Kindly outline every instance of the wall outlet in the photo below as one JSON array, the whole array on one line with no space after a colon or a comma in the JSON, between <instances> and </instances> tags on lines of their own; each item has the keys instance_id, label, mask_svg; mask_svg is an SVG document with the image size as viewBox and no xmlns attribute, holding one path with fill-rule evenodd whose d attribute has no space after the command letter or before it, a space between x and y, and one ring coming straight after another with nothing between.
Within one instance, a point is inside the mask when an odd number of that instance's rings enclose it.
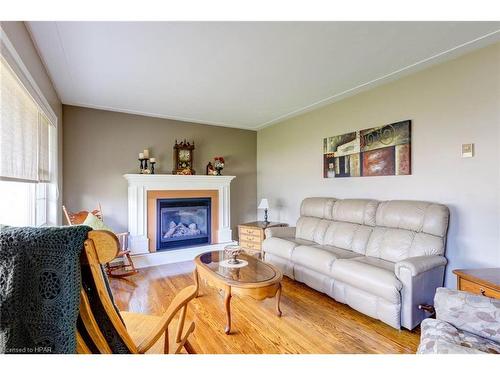
<instances>
[{"instance_id":1,"label":"wall outlet","mask_svg":"<svg viewBox=\"0 0 500 375\"><path fill-rule=\"evenodd\" d=\"M468 143L470 144L462 144L462 158L474 157L474 144L472 143Z\"/></svg>"}]
</instances>

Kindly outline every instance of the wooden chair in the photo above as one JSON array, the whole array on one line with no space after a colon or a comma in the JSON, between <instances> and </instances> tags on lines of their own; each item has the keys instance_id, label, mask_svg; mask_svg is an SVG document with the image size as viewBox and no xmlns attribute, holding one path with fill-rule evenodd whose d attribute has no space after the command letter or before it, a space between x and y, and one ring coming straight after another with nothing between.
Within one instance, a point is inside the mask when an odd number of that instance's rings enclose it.
<instances>
[{"instance_id":1,"label":"wooden chair","mask_svg":"<svg viewBox=\"0 0 500 375\"><path fill-rule=\"evenodd\" d=\"M84 250L82 256L82 265L89 265L95 288L106 314L123 342L131 353L178 354L184 349L188 353L195 353L188 340L189 335L193 332L195 327L194 322L185 321L188 303L196 296L198 289L195 285L184 288L175 297L163 316L159 317L127 312L118 312L112 300L101 266L113 260L119 251L119 243L117 238L112 232L99 230L90 231L84 245ZM82 333L80 327L77 333L77 354L88 354L92 352L83 337L91 338L93 344L101 354L108 354L112 352L93 314L86 290L82 286L80 302L80 318L86 333Z\"/></svg>"},{"instance_id":2,"label":"wooden chair","mask_svg":"<svg viewBox=\"0 0 500 375\"><path fill-rule=\"evenodd\" d=\"M137 273L138 272L134 265L133 261L130 255L130 251L127 250L128 244L128 232L121 233L115 233L115 234L119 240L120 246L120 250L117 255L117 258L126 258L127 263L121 264L114 264L108 263L104 266L109 277L126 277ZM63 210L67 221L69 225L78 225L83 223L89 214L89 211L69 212L63 204ZM104 222L101 205L99 203L97 208L90 212Z\"/></svg>"}]
</instances>

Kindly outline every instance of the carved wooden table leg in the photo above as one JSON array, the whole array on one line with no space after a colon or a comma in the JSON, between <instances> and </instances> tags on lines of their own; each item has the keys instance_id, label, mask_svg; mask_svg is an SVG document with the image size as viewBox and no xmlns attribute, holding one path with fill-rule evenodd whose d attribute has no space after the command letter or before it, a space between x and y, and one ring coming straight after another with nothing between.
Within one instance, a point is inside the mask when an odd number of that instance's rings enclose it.
<instances>
[{"instance_id":1,"label":"carved wooden table leg","mask_svg":"<svg viewBox=\"0 0 500 375\"><path fill-rule=\"evenodd\" d=\"M280 309L280 303L282 288L281 283L279 283L275 298L276 299L275 303L275 307L277 316L281 317L282 316L282 312Z\"/></svg>"},{"instance_id":2,"label":"carved wooden table leg","mask_svg":"<svg viewBox=\"0 0 500 375\"><path fill-rule=\"evenodd\" d=\"M245 270L248 274L245 280L234 278L228 279L226 273L220 272L220 263L225 260L223 251L212 251L197 256L194 261L197 268L193 274L195 280L195 284L199 286L202 282L209 286L218 290L221 295L224 291L224 305L226 317L226 323L224 331L227 335L231 333L231 300L233 294L240 297L250 297L256 300L262 300L275 297L275 311L277 316L281 318L280 302L282 291L281 279L284 277L279 269L258 259L245 254L241 255L247 263ZM270 278L262 280L259 269L263 269L267 274L274 275Z\"/></svg>"},{"instance_id":3,"label":"carved wooden table leg","mask_svg":"<svg viewBox=\"0 0 500 375\"><path fill-rule=\"evenodd\" d=\"M230 286L226 286L225 291L224 301L226 313L226 322L225 333L229 335L231 328L231 314L230 310L231 292L231 288Z\"/></svg>"}]
</instances>

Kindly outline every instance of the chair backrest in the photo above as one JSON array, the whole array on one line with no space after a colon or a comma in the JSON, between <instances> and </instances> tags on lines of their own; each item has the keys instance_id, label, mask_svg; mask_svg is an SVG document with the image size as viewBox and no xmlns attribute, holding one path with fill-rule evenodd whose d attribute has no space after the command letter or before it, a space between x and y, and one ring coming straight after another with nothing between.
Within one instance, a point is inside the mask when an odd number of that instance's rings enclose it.
<instances>
[{"instance_id":1,"label":"chair backrest","mask_svg":"<svg viewBox=\"0 0 500 375\"><path fill-rule=\"evenodd\" d=\"M68 211L66 207L63 204L63 211L68 224L69 225L78 225L83 223L87 217L89 213L91 213L97 217L102 221L104 221L103 216L102 209L100 203L98 203L98 207L92 211L83 210L78 212L74 212Z\"/></svg>"},{"instance_id":2,"label":"chair backrest","mask_svg":"<svg viewBox=\"0 0 500 375\"><path fill-rule=\"evenodd\" d=\"M100 230L90 231L87 239L84 243L84 248L81 261L82 267L88 267L93 281L93 286L102 306L104 312L122 344L131 353L138 353L137 348L129 334L117 309L116 308L112 299L106 277L102 270L102 266L115 258L119 250L119 243L117 238L112 232ZM108 343L106 337L98 323L96 317L93 312L90 299L84 286L81 290L80 309L80 320L83 325L79 327L77 337L77 353L91 353L90 344L103 354L109 354L113 352Z\"/></svg>"}]
</instances>

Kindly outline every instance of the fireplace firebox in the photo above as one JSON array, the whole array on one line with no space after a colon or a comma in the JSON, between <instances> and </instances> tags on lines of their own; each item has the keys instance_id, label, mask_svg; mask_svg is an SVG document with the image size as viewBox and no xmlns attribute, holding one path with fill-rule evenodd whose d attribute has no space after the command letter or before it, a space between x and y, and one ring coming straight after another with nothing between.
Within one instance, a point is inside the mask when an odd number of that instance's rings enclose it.
<instances>
[{"instance_id":1,"label":"fireplace firebox","mask_svg":"<svg viewBox=\"0 0 500 375\"><path fill-rule=\"evenodd\" d=\"M157 213L156 250L170 250L178 248L211 243L211 198L173 198L171 199L157 199Z\"/></svg>"}]
</instances>

